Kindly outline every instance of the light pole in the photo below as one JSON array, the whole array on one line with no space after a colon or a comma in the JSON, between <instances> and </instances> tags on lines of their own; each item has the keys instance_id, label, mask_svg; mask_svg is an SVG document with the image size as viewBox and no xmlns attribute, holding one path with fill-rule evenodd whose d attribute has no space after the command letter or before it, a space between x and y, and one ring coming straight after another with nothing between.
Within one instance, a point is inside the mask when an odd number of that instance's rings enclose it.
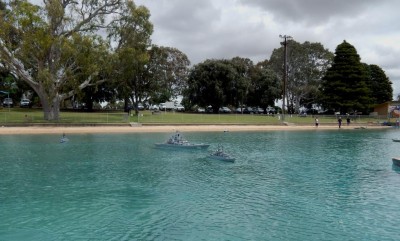
<instances>
[{"instance_id":1,"label":"light pole","mask_svg":"<svg viewBox=\"0 0 400 241\"><path fill-rule=\"evenodd\" d=\"M281 46L282 44L284 48L284 62L283 81L283 88L282 107L282 122L284 121L285 117L285 104L286 92L287 74L287 48L288 40L291 40L292 38L291 36L285 35L279 35L279 37L283 39L283 42L281 42Z\"/></svg>"}]
</instances>

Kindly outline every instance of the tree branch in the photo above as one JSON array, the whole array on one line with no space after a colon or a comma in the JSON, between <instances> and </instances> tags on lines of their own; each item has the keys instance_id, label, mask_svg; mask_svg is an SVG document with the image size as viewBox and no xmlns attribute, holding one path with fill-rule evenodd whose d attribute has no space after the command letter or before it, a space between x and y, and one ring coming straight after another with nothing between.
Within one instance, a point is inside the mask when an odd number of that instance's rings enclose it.
<instances>
[{"instance_id":1,"label":"tree branch","mask_svg":"<svg viewBox=\"0 0 400 241\"><path fill-rule=\"evenodd\" d=\"M82 20L76 24L77 25L70 30L62 33L60 34L66 37L70 37L73 33L78 32L84 31L91 30L94 28L99 28L104 26L100 25L92 25L94 26L84 28L84 26L91 22L94 18L113 13L116 13L116 11L121 3L121 0L107 0L109 1L104 1L104 4L99 6L98 8L94 10L89 12L88 16L87 17L84 8L88 6L85 6L82 2L80 14L82 16ZM71 3L76 4L76 2L72 1L71 2Z\"/></svg>"},{"instance_id":2,"label":"tree branch","mask_svg":"<svg viewBox=\"0 0 400 241\"><path fill-rule=\"evenodd\" d=\"M11 72L15 75L24 80L36 91L38 87L38 83L34 80L30 74L25 68L23 64L19 59L15 58L9 49L5 46L4 42L0 38L0 44L1 48L0 51L0 56L8 61L5 61L6 65L10 71Z\"/></svg>"}]
</instances>

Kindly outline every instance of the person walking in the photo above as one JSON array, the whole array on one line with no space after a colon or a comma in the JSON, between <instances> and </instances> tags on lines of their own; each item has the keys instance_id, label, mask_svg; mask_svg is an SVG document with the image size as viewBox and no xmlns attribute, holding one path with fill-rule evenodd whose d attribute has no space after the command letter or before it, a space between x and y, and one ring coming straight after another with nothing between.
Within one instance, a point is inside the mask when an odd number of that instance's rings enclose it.
<instances>
[{"instance_id":1,"label":"person walking","mask_svg":"<svg viewBox=\"0 0 400 241\"><path fill-rule=\"evenodd\" d=\"M338 119L338 124L339 128L341 128L342 122L342 120L340 116Z\"/></svg>"}]
</instances>

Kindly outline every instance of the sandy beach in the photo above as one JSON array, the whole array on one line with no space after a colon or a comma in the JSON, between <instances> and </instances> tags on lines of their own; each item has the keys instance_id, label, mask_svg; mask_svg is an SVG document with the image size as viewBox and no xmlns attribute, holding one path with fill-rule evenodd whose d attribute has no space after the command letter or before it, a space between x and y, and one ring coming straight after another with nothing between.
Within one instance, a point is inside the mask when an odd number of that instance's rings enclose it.
<instances>
[{"instance_id":1,"label":"sandy beach","mask_svg":"<svg viewBox=\"0 0 400 241\"><path fill-rule=\"evenodd\" d=\"M332 130L339 129L337 125L320 125L318 128L313 125L146 125L106 126L98 125L100 126L32 126L10 127L4 126L0 128L0 135L32 134L57 134L64 133L75 134L98 133L147 133L162 132L173 132L178 130L182 132L209 132L252 131L278 131L301 130L311 130L315 131L320 130ZM366 129L377 129L390 128L386 126L364 125L341 126L341 130Z\"/></svg>"}]
</instances>

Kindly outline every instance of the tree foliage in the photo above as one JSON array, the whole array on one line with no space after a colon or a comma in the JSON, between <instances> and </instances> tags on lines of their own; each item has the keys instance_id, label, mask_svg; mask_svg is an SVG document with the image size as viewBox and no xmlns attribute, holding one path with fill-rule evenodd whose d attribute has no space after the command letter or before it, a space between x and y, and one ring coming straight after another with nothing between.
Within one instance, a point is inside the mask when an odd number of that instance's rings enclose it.
<instances>
[{"instance_id":1,"label":"tree foliage","mask_svg":"<svg viewBox=\"0 0 400 241\"><path fill-rule=\"evenodd\" d=\"M367 75L366 83L370 91L372 102L375 106L375 104L380 104L389 101L391 101L393 97L393 91L392 84L388 77L386 75L382 68L376 65L373 65L363 64Z\"/></svg>"},{"instance_id":2,"label":"tree foliage","mask_svg":"<svg viewBox=\"0 0 400 241\"><path fill-rule=\"evenodd\" d=\"M234 82L237 77L237 73L228 60L206 60L206 61L196 65L193 67L189 75L187 88L185 95L187 99L191 101L191 105L195 105L206 106L211 105L214 113L217 113L220 107L228 103L228 95L227 89L231 89L234 85Z\"/></svg>"},{"instance_id":3,"label":"tree foliage","mask_svg":"<svg viewBox=\"0 0 400 241\"><path fill-rule=\"evenodd\" d=\"M214 112L218 112L219 108L224 105L234 106L249 105L260 106L265 108L269 105L273 105L274 101L279 97L280 91L280 84L274 72L266 66L264 62L254 65L252 61L245 58L236 57L230 60L207 60L193 67L189 74L188 85L185 95L186 101L193 105L207 106L211 105Z\"/></svg>"},{"instance_id":4,"label":"tree foliage","mask_svg":"<svg viewBox=\"0 0 400 241\"><path fill-rule=\"evenodd\" d=\"M230 87L231 88L228 92L229 96L229 104L234 105L232 106L237 106L245 104L249 104L249 100L252 100L248 98L251 90L251 78L253 75L254 69L254 65L251 60L247 58L235 57L229 61L232 66L237 74Z\"/></svg>"},{"instance_id":5,"label":"tree foliage","mask_svg":"<svg viewBox=\"0 0 400 241\"><path fill-rule=\"evenodd\" d=\"M107 76L106 72L109 68L109 46L97 33L99 29L108 27L106 19L111 14L118 14L119 10L124 9L123 2L119 0L80 1L64 1L52 0L46 1L40 6L32 4L25 0L8 1L7 11L1 11L0 34L0 57L5 63L10 72L26 83L37 93L40 98L46 120L55 120L59 118L59 110L61 101L70 97L78 91L88 86L103 82Z\"/></svg>"},{"instance_id":6,"label":"tree foliage","mask_svg":"<svg viewBox=\"0 0 400 241\"><path fill-rule=\"evenodd\" d=\"M322 102L325 109L330 109L344 113L350 113L355 111L360 112L367 112L373 102L371 95L371 91L366 84L367 74L363 65L360 61L360 57L357 53L356 49L352 45L345 41L336 47L334 61L331 68L329 68L323 80L324 80L322 88L323 96Z\"/></svg>"},{"instance_id":7,"label":"tree foliage","mask_svg":"<svg viewBox=\"0 0 400 241\"><path fill-rule=\"evenodd\" d=\"M287 70L288 68L287 81L286 97L288 107L290 112L298 112L300 107L310 105L317 102L319 94L319 89L322 82L322 78L331 64L333 59L333 55L329 50L324 48L322 44L318 43L311 43L307 41L301 44L293 40L289 40L287 46ZM269 65L278 75L279 79L283 80L284 66L284 46L274 50L270 58Z\"/></svg>"},{"instance_id":8,"label":"tree foliage","mask_svg":"<svg viewBox=\"0 0 400 241\"><path fill-rule=\"evenodd\" d=\"M248 99L248 105L259 106L265 109L266 107L270 106L274 106L276 100L281 96L282 84L276 73L268 66L268 61L260 62L254 66L251 77L250 89Z\"/></svg>"},{"instance_id":9,"label":"tree foliage","mask_svg":"<svg viewBox=\"0 0 400 241\"><path fill-rule=\"evenodd\" d=\"M146 67L148 64L150 58L148 52L151 42L150 37L153 31L153 26L149 20L150 16L148 9L142 6L136 6L133 2L129 1L124 9L112 23L112 28L109 35L117 44L115 51L117 56L114 63L115 76L118 80L117 90L121 98L125 99L125 105L127 108L129 98L133 104L134 102L136 113L138 110L137 106L139 102L143 100L150 89L151 85L150 78L149 80Z\"/></svg>"},{"instance_id":10,"label":"tree foliage","mask_svg":"<svg viewBox=\"0 0 400 241\"><path fill-rule=\"evenodd\" d=\"M182 94L182 92L186 85L189 69L190 62L186 54L175 48L159 46L153 45L149 51L150 59L147 68L148 73L152 83L152 91L149 93L151 102L156 103L166 102Z\"/></svg>"}]
</instances>

